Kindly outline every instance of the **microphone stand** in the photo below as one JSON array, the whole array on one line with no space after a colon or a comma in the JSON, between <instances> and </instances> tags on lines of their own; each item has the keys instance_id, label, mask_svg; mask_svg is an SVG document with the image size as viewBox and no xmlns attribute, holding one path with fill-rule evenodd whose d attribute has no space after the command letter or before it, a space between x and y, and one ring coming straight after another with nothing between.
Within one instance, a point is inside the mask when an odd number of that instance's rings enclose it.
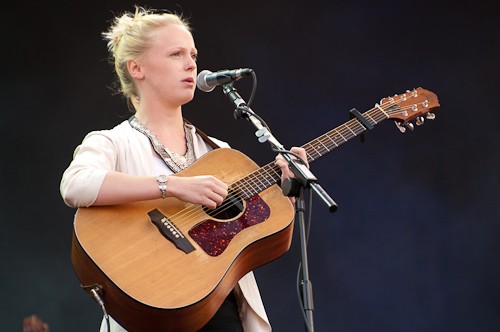
<instances>
[{"instance_id":1,"label":"microphone stand","mask_svg":"<svg viewBox=\"0 0 500 332\"><path fill-rule=\"evenodd\" d=\"M269 131L262 123L261 118L255 114L238 93L234 87L234 82L230 82L223 85L223 92L236 107L234 114L235 119L245 119L249 121L257 128L256 135L260 143L269 142L275 151L282 155L289 165L289 169L293 172L295 178L287 178L282 185L282 189L285 195L297 197L295 202L297 219L299 224L301 251L301 274L302 278L301 285L302 304L303 306L306 330L310 332L314 331L313 313L314 309L312 286L309 277L307 246L307 239L305 223L305 204L303 194L305 188L310 188L327 206L330 212L335 212L338 207L335 202L321 186L317 183L317 179L302 160L291 158L290 153L283 146Z\"/></svg>"}]
</instances>

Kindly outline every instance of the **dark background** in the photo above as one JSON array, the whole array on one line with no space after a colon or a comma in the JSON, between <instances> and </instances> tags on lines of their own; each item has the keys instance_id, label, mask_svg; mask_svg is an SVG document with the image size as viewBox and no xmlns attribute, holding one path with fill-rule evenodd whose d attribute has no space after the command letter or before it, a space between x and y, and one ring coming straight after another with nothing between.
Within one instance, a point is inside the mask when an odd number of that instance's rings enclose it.
<instances>
[{"instance_id":1,"label":"dark background","mask_svg":"<svg viewBox=\"0 0 500 332\"><path fill-rule=\"evenodd\" d=\"M382 98L420 86L437 93L441 104L436 119L403 136L389 120L367 133L365 143L353 140L310 166L322 185L340 206L335 214L328 213L321 201L314 199L309 248L310 273L314 289L316 331L500 331L500 225L499 192L500 144L497 103L499 84L500 28L495 2L391 1L152 1L138 4L180 12L191 18L199 54L199 70L247 67L255 69L259 82L253 110L264 118L284 146L300 145L347 121L350 108L366 111ZM20 331L23 317L36 312L45 319L54 331L97 331L101 318L100 309L80 288L70 262L73 209L64 206L58 191L60 176L71 160L73 150L90 130L110 128L128 116L125 102L110 89L114 80L112 68L108 63L106 46L100 35L115 14L132 9L132 1L91 1L62 3L46 2L14 2L2 8L2 113L0 137L2 152L0 261L1 271L0 331ZM221 138L262 165L275 158L268 145L257 144L251 123L233 119L233 107L219 88L208 95L198 91L194 101L185 107L185 116L211 135ZM294 286L300 256L296 233L291 250L281 258L255 271L274 331L304 331ZM235 84L242 96L248 99L252 80L247 78Z\"/></svg>"}]
</instances>

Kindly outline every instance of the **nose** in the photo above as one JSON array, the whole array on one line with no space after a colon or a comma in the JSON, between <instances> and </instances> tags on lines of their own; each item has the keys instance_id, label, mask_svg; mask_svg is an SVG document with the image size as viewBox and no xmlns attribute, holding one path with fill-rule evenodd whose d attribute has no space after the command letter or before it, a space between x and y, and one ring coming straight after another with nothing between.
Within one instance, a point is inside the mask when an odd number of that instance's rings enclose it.
<instances>
[{"instance_id":1,"label":"nose","mask_svg":"<svg viewBox=\"0 0 500 332\"><path fill-rule=\"evenodd\" d=\"M187 70L193 70L197 68L197 64L195 60L191 57L189 57L187 61Z\"/></svg>"}]
</instances>

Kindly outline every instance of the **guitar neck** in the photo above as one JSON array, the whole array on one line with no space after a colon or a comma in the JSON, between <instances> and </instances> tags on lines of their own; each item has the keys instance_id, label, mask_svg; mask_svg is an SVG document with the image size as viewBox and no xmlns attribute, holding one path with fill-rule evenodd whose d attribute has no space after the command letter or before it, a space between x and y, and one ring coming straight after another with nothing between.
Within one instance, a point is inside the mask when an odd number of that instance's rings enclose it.
<instances>
[{"instance_id":1,"label":"guitar neck","mask_svg":"<svg viewBox=\"0 0 500 332\"><path fill-rule=\"evenodd\" d=\"M356 118L352 119L303 145L307 155L308 162L311 163L342 145L353 138L358 136L368 129ZM264 190L274 184L280 181L281 175L280 168L271 162L238 181L232 184L231 189L240 191L241 198L249 198ZM368 123L373 126L388 118L387 113L378 104L377 106L362 114Z\"/></svg>"}]
</instances>

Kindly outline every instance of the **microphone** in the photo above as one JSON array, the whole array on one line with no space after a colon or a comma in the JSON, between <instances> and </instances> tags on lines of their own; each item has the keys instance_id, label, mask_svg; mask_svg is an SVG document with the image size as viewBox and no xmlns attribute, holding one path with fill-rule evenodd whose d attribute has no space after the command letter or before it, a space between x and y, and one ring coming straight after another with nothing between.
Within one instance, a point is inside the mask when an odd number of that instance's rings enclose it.
<instances>
[{"instance_id":1,"label":"microphone","mask_svg":"<svg viewBox=\"0 0 500 332\"><path fill-rule=\"evenodd\" d=\"M250 75L254 70L247 68L239 68L241 69L229 70L222 70L214 73L208 70L201 71L197 77L197 87L201 90L205 92L211 92L216 86L238 80L243 77Z\"/></svg>"}]
</instances>

